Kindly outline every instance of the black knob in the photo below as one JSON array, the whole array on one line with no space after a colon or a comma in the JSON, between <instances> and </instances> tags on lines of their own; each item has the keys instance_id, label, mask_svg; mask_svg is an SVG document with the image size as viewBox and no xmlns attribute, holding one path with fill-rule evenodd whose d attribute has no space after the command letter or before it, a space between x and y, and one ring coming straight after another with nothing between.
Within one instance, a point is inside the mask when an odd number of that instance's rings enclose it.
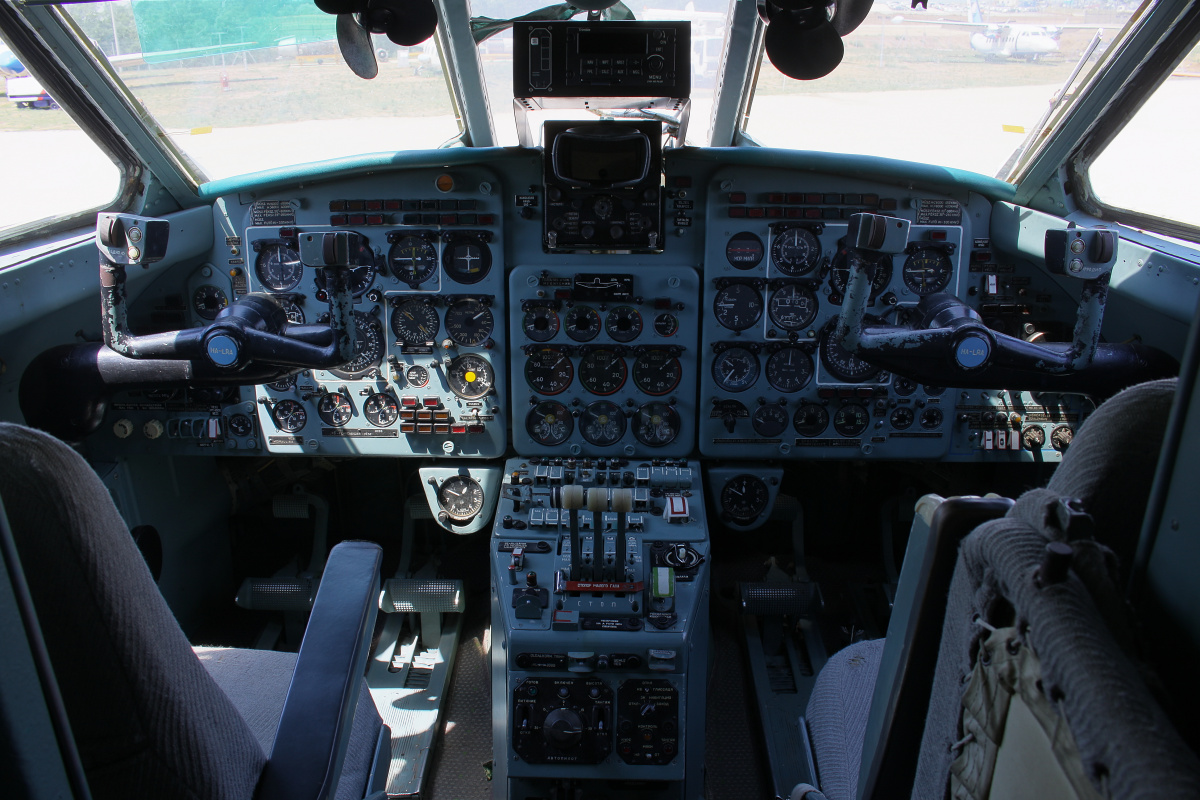
<instances>
[{"instance_id":1,"label":"black knob","mask_svg":"<svg viewBox=\"0 0 1200 800\"><path fill-rule=\"evenodd\" d=\"M537 574L535 571L531 571L526 574L526 582L528 587L533 588L537 586Z\"/></svg>"},{"instance_id":2,"label":"black knob","mask_svg":"<svg viewBox=\"0 0 1200 800\"><path fill-rule=\"evenodd\" d=\"M578 744L582 737L583 721L575 710L559 708L552 711L547 715L543 724L543 734L548 744L558 749L568 749Z\"/></svg>"}]
</instances>

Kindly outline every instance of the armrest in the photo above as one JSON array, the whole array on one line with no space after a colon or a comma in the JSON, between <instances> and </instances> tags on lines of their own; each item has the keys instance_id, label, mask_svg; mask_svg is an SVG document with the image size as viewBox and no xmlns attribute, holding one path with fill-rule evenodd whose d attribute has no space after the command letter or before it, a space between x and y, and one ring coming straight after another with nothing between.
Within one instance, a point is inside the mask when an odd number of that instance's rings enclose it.
<instances>
[{"instance_id":1,"label":"armrest","mask_svg":"<svg viewBox=\"0 0 1200 800\"><path fill-rule=\"evenodd\" d=\"M272 749L256 794L262 800L303 800L329 797L335 789L345 755L377 610L381 548L370 542L348 541L334 546L327 562L300 650Z\"/></svg>"}]
</instances>

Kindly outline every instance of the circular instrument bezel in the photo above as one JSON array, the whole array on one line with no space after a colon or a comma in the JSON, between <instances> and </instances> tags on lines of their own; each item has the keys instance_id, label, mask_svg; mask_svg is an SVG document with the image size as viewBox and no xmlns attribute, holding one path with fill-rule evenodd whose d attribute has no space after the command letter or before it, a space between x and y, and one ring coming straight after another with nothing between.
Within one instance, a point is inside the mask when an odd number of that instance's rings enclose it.
<instances>
[{"instance_id":1,"label":"circular instrument bezel","mask_svg":"<svg viewBox=\"0 0 1200 800\"><path fill-rule=\"evenodd\" d=\"M748 524L754 522L765 512L770 501L770 492L765 481L756 475L744 473L728 479L720 491L721 511L739 524Z\"/></svg>"},{"instance_id":2,"label":"circular instrument bezel","mask_svg":"<svg viewBox=\"0 0 1200 800\"><path fill-rule=\"evenodd\" d=\"M376 256L366 236L358 235L358 247L352 255L351 264L347 278L348 286L353 297L358 298L365 294L372 286L379 272ZM316 269L314 279L317 290L326 291L327 287L323 269Z\"/></svg>"},{"instance_id":3,"label":"circular instrument bezel","mask_svg":"<svg viewBox=\"0 0 1200 800\"><path fill-rule=\"evenodd\" d=\"M764 306L760 290L747 283L736 282L727 285L718 290L713 300L713 313L718 323L729 330L742 331L751 328L761 320Z\"/></svg>"},{"instance_id":4,"label":"circular instrument bezel","mask_svg":"<svg viewBox=\"0 0 1200 800\"><path fill-rule=\"evenodd\" d=\"M400 301L393 310L390 319L391 331L400 343L408 345L424 345L435 342L441 328L441 322L436 308L426 298L410 297Z\"/></svg>"},{"instance_id":5,"label":"circular instrument bezel","mask_svg":"<svg viewBox=\"0 0 1200 800\"><path fill-rule=\"evenodd\" d=\"M811 357L805 350L795 346L786 346L771 354L766 363L765 374L769 385L778 391L789 394L800 391L810 383L815 373L815 366Z\"/></svg>"},{"instance_id":6,"label":"circular instrument bezel","mask_svg":"<svg viewBox=\"0 0 1200 800\"><path fill-rule=\"evenodd\" d=\"M831 376L842 382L851 383L869 383L877 381L881 370L847 351L844 347L837 346L836 351L832 342L834 327L831 323L823 332L820 341L820 361Z\"/></svg>"},{"instance_id":7,"label":"circular instrument bezel","mask_svg":"<svg viewBox=\"0 0 1200 800\"><path fill-rule=\"evenodd\" d=\"M549 396L558 395L569 388L574 378L574 367L568 353L561 348L548 346L528 351L524 371L525 378L533 393Z\"/></svg>"},{"instance_id":8,"label":"circular instrument bezel","mask_svg":"<svg viewBox=\"0 0 1200 800\"><path fill-rule=\"evenodd\" d=\"M790 418L785 407L775 403L769 403L757 407L751 416L751 424L756 434L769 438L779 437L787 429L790 422Z\"/></svg>"},{"instance_id":9,"label":"circular instrument bezel","mask_svg":"<svg viewBox=\"0 0 1200 800\"><path fill-rule=\"evenodd\" d=\"M277 241L261 245L255 260L255 275L261 285L272 293L291 292L304 278L304 267L297 249L287 242ZM286 268L286 272L280 274L279 278L268 277L280 267Z\"/></svg>"},{"instance_id":10,"label":"circular instrument bezel","mask_svg":"<svg viewBox=\"0 0 1200 800\"><path fill-rule=\"evenodd\" d=\"M317 399L316 406L318 417L326 424L332 427L343 427L353 419L354 408L350 400L346 395L339 392L328 392L323 394Z\"/></svg>"},{"instance_id":11,"label":"circular instrument bezel","mask_svg":"<svg viewBox=\"0 0 1200 800\"><path fill-rule=\"evenodd\" d=\"M447 277L459 284L469 285L478 283L486 278L492 265L492 253L489 244L476 237L460 235L451 238L444 246L442 255L443 267ZM478 255L473 256L469 254L469 248L478 248ZM460 248L467 248L467 254L459 256ZM459 266L460 258L466 260L466 266ZM473 266L471 260L478 260L479 266Z\"/></svg>"},{"instance_id":12,"label":"circular instrument bezel","mask_svg":"<svg viewBox=\"0 0 1200 800\"><path fill-rule=\"evenodd\" d=\"M495 388L495 374L490 364L480 356L473 354L465 354L451 360L446 369L447 382L452 392L458 397L468 400L476 400L485 396ZM467 379L469 373L474 373L476 377L473 381ZM479 384L473 387L468 384Z\"/></svg>"},{"instance_id":13,"label":"circular instrument bezel","mask_svg":"<svg viewBox=\"0 0 1200 800\"><path fill-rule=\"evenodd\" d=\"M597 347L584 353L580 361L578 371L579 381L589 393L600 396L610 396L621 390L628 378L628 369L624 357L614 348ZM600 364L600 359L607 359L610 355L612 359ZM599 371L608 369L607 373Z\"/></svg>"},{"instance_id":14,"label":"circular instrument bezel","mask_svg":"<svg viewBox=\"0 0 1200 800\"><path fill-rule=\"evenodd\" d=\"M399 404L395 397L386 392L376 392L366 398L363 404L363 414L370 424L380 428L392 426L399 418Z\"/></svg>"},{"instance_id":15,"label":"circular instrument bezel","mask_svg":"<svg viewBox=\"0 0 1200 800\"><path fill-rule=\"evenodd\" d=\"M625 343L630 342L638 338L642 331L643 324L642 317L638 309L631 305L618 305L609 310L605 318L604 324L606 333L613 341ZM619 326L623 320L629 320L629 330L622 330Z\"/></svg>"},{"instance_id":16,"label":"circular instrument bezel","mask_svg":"<svg viewBox=\"0 0 1200 800\"><path fill-rule=\"evenodd\" d=\"M939 247L918 247L908 255L902 267L902 279L905 286L917 295L923 296L940 292L947 288L953 276L954 266L951 257ZM928 282L927 277L931 271L935 277L932 283Z\"/></svg>"},{"instance_id":17,"label":"circular instrument bezel","mask_svg":"<svg viewBox=\"0 0 1200 800\"><path fill-rule=\"evenodd\" d=\"M748 270L757 267L761 262L765 254L765 247L760 237L751 231L742 231L731 236L728 240L725 247L725 255L728 262L732 267L741 270Z\"/></svg>"},{"instance_id":18,"label":"circular instrument bezel","mask_svg":"<svg viewBox=\"0 0 1200 800\"><path fill-rule=\"evenodd\" d=\"M450 475L438 486L437 499L440 510L452 520L459 523L469 522L482 512L484 504L484 493L481 485L474 478L464 475ZM465 497L468 505L461 505L461 500L450 499L451 495L458 498ZM461 485L462 493L453 491Z\"/></svg>"},{"instance_id":19,"label":"circular instrument bezel","mask_svg":"<svg viewBox=\"0 0 1200 800\"><path fill-rule=\"evenodd\" d=\"M683 370L680 361L669 349L654 348L642 351L635 359L632 369L632 374L635 386L643 393L652 396L661 396L668 395L678 387L681 381Z\"/></svg>"},{"instance_id":20,"label":"circular instrument bezel","mask_svg":"<svg viewBox=\"0 0 1200 800\"><path fill-rule=\"evenodd\" d=\"M354 311L356 334L355 358L337 368L328 370L331 374L346 379L356 379L362 377L379 366L382 361L385 349L383 325L375 316L361 311Z\"/></svg>"},{"instance_id":21,"label":"circular instrument bezel","mask_svg":"<svg viewBox=\"0 0 1200 800\"><path fill-rule=\"evenodd\" d=\"M830 416L826 407L817 403L805 402L800 405L794 413L792 419L792 426L798 434L810 438L817 437L824 433L829 424ZM807 414L804 412L815 412L816 422L803 422L802 418Z\"/></svg>"},{"instance_id":22,"label":"circular instrument bezel","mask_svg":"<svg viewBox=\"0 0 1200 800\"><path fill-rule=\"evenodd\" d=\"M771 249L771 264L782 273L791 277L799 277L811 273L821 262L822 249L818 237L810 230L800 225L779 230L773 238Z\"/></svg>"},{"instance_id":23,"label":"circular instrument bezel","mask_svg":"<svg viewBox=\"0 0 1200 800\"><path fill-rule=\"evenodd\" d=\"M274 404L271 410L272 419L278 429L287 433L295 433L303 429L307 423L307 412L303 405L295 400L285 399Z\"/></svg>"},{"instance_id":24,"label":"circular instrument bezel","mask_svg":"<svg viewBox=\"0 0 1200 800\"><path fill-rule=\"evenodd\" d=\"M757 381L761 371L758 355L745 347L735 346L726 349L716 355L711 365L711 374L717 386L724 391L733 392L742 392L751 388ZM733 367L746 367L745 375L730 383L730 379L735 373L731 370L722 375L721 371L725 365Z\"/></svg>"},{"instance_id":25,"label":"circular instrument bezel","mask_svg":"<svg viewBox=\"0 0 1200 800\"><path fill-rule=\"evenodd\" d=\"M874 261L874 270L871 276L871 284L870 299L873 300L887 288L892 279L894 269L893 258L891 254L881 253L869 257ZM830 269L830 285L835 293L845 296L849 277L849 258L860 258L852 255L845 248L841 248L835 256Z\"/></svg>"},{"instance_id":26,"label":"circular instrument bezel","mask_svg":"<svg viewBox=\"0 0 1200 800\"><path fill-rule=\"evenodd\" d=\"M460 346L469 347L481 346L490 339L494 326L494 317L489 306L476 298L461 298L452 302L446 309L444 323L447 334L451 340ZM475 323L481 318L483 322Z\"/></svg>"},{"instance_id":27,"label":"circular instrument bezel","mask_svg":"<svg viewBox=\"0 0 1200 800\"><path fill-rule=\"evenodd\" d=\"M796 284L786 284L773 291L768 301L768 314L775 327L788 331L799 331L812 325L819 313L819 301L816 295L810 288ZM789 308L801 308L799 315L787 310ZM801 302L797 303L795 298L800 298ZM785 306L784 299L789 300Z\"/></svg>"},{"instance_id":28,"label":"circular instrument bezel","mask_svg":"<svg viewBox=\"0 0 1200 800\"><path fill-rule=\"evenodd\" d=\"M543 446L552 447L564 444L570 437L574 429L574 421L566 406L557 401L549 400L544 400L532 407L526 416L525 425L527 433L534 442ZM561 425L563 429L558 436L547 436L537 432L540 425L548 426Z\"/></svg>"},{"instance_id":29,"label":"circular instrument bezel","mask_svg":"<svg viewBox=\"0 0 1200 800\"><path fill-rule=\"evenodd\" d=\"M836 409L832 419L834 430L840 435L847 438L858 438L870 427L870 412L866 407L858 403L844 403Z\"/></svg>"},{"instance_id":30,"label":"circular instrument bezel","mask_svg":"<svg viewBox=\"0 0 1200 800\"><path fill-rule=\"evenodd\" d=\"M597 310L588 305L575 305L568 309L564 316L563 327L568 337L574 341L581 342L588 342L595 338L603 328L603 323ZM576 321L581 318L586 318L591 324L588 329L581 332Z\"/></svg>"},{"instance_id":31,"label":"circular instrument bezel","mask_svg":"<svg viewBox=\"0 0 1200 800\"><path fill-rule=\"evenodd\" d=\"M387 262L393 276L414 288L434 276L440 261L435 243L425 236L413 233L406 233L395 240L387 255ZM412 255L398 255L402 248L408 248ZM408 266L399 262L408 261Z\"/></svg>"},{"instance_id":32,"label":"circular instrument bezel","mask_svg":"<svg viewBox=\"0 0 1200 800\"><path fill-rule=\"evenodd\" d=\"M529 308L522 317L522 331L525 337L531 341L538 342L547 342L554 338L560 330L561 324L559 314L552 308L540 305Z\"/></svg>"},{"instance_id":33,"label":"circular instrument bezel","mask_svg":"<svg viewBox=\"0 0 1200 800\"><path fill-rule=\"evenodd\" d=\"M228 307L228 297L224 290L214 284L204 284L197 288L192 297L192 309L201 318L209 321L214 320L221 311ZM209 297L218 298L218 308L210 308L205 301Z\"/></svg>"},{"instance_id":34,"label":"circular instrument bezel","mask_svg":"<svg viewBox=\"0 0 1200 800\"><path fill-rule=\"evenodd\" d=\"M681 427L679 414L672 406L664 402L656 401L640 406L635 413L633 424L634 435L638 442L649 447L661 447L669 445L678 437ZM647 431L661 429L665 426L666 430L670 432L669 438L652 440L647 437Z\"/></svg>"},{"instance_id":35,"label":"circular instrument bezel","mask_svg":"<svg viewBox=\"0 0 1200 800\"><path fill-rule=\"evenodd\" d=\"M607 447L615 445L624 437L627 427L627 422L624 414L616 403L605 400L598 400L589 404L582 412L579 421L580 434L589 444L599 447ZM619 429L614 436L600 437L596 435L596 426L600 425L608 427L613 419Z\"/></svg>"}]
</instances>

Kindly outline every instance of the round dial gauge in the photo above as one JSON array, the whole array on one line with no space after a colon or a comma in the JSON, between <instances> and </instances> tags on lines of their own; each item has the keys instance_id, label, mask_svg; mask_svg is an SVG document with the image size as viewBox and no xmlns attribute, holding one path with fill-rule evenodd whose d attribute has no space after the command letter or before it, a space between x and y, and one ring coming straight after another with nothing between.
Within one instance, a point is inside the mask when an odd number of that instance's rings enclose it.
<instances>
[{"instance_id":1,"label":"round dial gauge","mask_svg":"<svg viewBox=\"0 0 1200 800\"><path fill-rule=\"evenodd\" d=\"M840 345L833 344L832 339L834 326L830 325L823 333L820 344L820 354L821 362L832 375L843 382L869 382L877 379L879 368L874 366L848 351Z\"/></svg>"},{"instance_id":2,"label":"round dial gauge","mask_svg":"<svg viewBox=\"0 0 1200 800\"><path fill-rule=\"evenodd\" d=\"M401 281L411 286L415 286L431 278L437 269L438 259L435 246L423 237L415 235L404 235L393 244L388 254L388 263L393 275Z\"/></svg>"},{"instance_id":3,"label":"round dial gauge","mask_svg":"<svg viewBox=\"0 0 1200 800\"><path fill-rule=\"evenodd\" d=\"M289 322L302 325L307 321L303 310L292 298L279 298Z\"/></svg>"},{"instance_id":4,"label":"round dial gauge","mask_svg":"<svg viewBox=\"0 0 1200 800\"><path fill-rule=\"evenodd\" d=\"M559 332L560 320L558 315L553 309L542 306L532 308L524 314L522 325L525 336L532 341L543 342L551 339Z\"/></svg>"},{"instance_id":5,"label":"round dial gauge","mask_svg":"<svg viewBox=\"0 0 1200 800\"><path fill-rule=\"evenodd\" d=\"M602 447L610 446L617 443L624 435L626 427L626 420L624 415L615 403L601 400L591 403L585 409L580 418L580 429L582 437L590 444Z\"/></svg>"},{"instance_id":6,"label":"round dial gauge","mask_svg":"<svg viewBox=\"0 0 1200 800\"><path fill-rule=\"evenodd\" d=\"M839 250L833 261L831 268L830 282L834 291L842 295L846 293L849 276L851 260L858 261L863 257L851 254L844 248ZM886 254L868 256L873 263L873 273L871 273L871 287L870 298L874 298L886 288L891 281L893 268L891 255Z\"/></svg>"},{"instance_id":7,"label":"round dial gauge","mask_svg":"<svg viewBox=\"0 0 1200 800\"><path fill-rule=\"evenodd\" d=\"M811 381L814 371L814 364L808 353L797 347L785 347L770 355L766 365L766 377L769 384L777 390L786 393L793 393L805 387Z\"/></svg>"},{"instance_id":8,"label":"round dial gauge","mask_svg":"<svg viewBox=\"0 0 1200 800\"><path fill-rule=\"evenodd\" d=\"M635 360L632 370L634 383L643 393L654 396L666 395L678 387L682 374L682 368L679 360L667 350L653 349L641 353Z\"/></svg>"},{"instance_id":9,"label":"round dial gauge","mask_svg":"<svg viewBox=\"0 0 1200 800\"><path fill-rule=\"evenodd\" d=\"M449 477L439 486L437 494L439 507L448 517L457 522L467 522L477 516L483 509L484 499L483 489L477 481L468 476L455 475Z\"/></svg>"},{"instance_id":10,"label":"round dial gauge","mask_svg":"<svg viewBox=\"0 0 1200 800\"><path fill-rule=\"evenodd\" d=\"M461 284L474 284L484 279L490 271L492 256L489 246L476 238L458 237L448 242L443 252L443 265L449 278Z\"/></svg>"},{"instance_id":11,"label":"round dial gauge","mask_svg":"<svg viewBox=\"0 0 1200 800\"><path fill-rule=\"evenodd\" d=\"M424 366L418 365L410 365L405 371L405 379L408 385L413 387L420 388L426 386L429 382L429 372Z\"/></svg>"},{"instance_id":12,"label":"round dial gauge","mask_svg":"<svg viewBox=\"0 0 1200 800\"><path fill-rule=\"evenodd\" d=\"M440 330L440 322L437 311L427 300L419 298L411 298L403 301L394 309L391 318L391 329L398 341L407 345L424 345L434 341Z\"/></svg>"},{"instance_id":13,"label":"round dial gauge","mask_svg":"<svg viewBox=\"0 0 1200 800\"><path fill-rule=\"evenodd\" d=\"M952 277L953 267L951 259L940 249L927 247L915 249L904 262L902 274L904 285L917 294L922 296L942 291L947 287Z\"/></svg>"},{"instance_id":14,"label":"round dial gauge","mask_svg":"<svg viewBox=\"0 0 1200 800\"><path fill-rule=\"evenodd\" d=\"M738 331L745 330L753 326L762 317L763 303L759 290L747 284L735 283L727 286L718 291L714 299L714 313L718 322L728 329Z\"/></svg>"},{"instance_id":15,"label":"round dial gauge","mask_svg":"<svg viewBox=\"0 0 1200 800\"><path fill-rule=\"evenodd\" d=\"M565 314L564 325L567 336L576 341L583 342L590 341L599 333L601 326L600 316L596 310L588 306L578 305L569 309Z\"/></svg>"},{"instance_id":16,"label":"round dial gauge","mask_svg":"<svg viewBox=\"0 0 1200 800\"><path fill-rule=\"evenodd\" d=\"M347 277L348 287L355 298L360 297L372 286L378 272L374 253L365 237L359 236L357 248L351 253L350 261L352 265ZM324 270L318 268L315 275L315 283L318 290L327 290Z\"/></svg>"},{"instance_id":17,"label":"round dial gauge","mask_svg":"<svg viewBox=\"0 0 1200 800\"><path fill-rule=\"evenodd\" d=\"M298 432L305 427L307 420L307 413L305 409L299 402L289 399L284 399L275 404L271 411L273 421L280 430L290 433Z\"/></svg>"},{"instance_id":18,"label":"round dial gauge","mask_svg":"<svg viewBox=\"0 0 1200 800\"><path fill-rule=\"evenodd\" d=\"M944 416L940 408L932 407L924 410L919 417L919 422L921 427L930 430L938 428L943 422Z\"/></svg>"},{"instance_id":19,"label":"round dial gauge","mask_svg":"<svg viewBox=\"0 0 1200 800\"><path fill-rule=\"evenodd\" d=\"M821 435L827 427L829 422L829 414L824 406L813 403L802 403L793 416L793 426L800 435L808 437L815 437Z\"/></svg>"},{"instance_id":20,"label":"round dial gauge","mask_svg":"<svg viewBox=\"0 0 1200 800\"><path fill-rule=\"evenodd\" d=\"M1023 445L1026 450L1034 451L1041 450L1044 446L1046 442L1046 438L1044 430L1040 426L1034 425L1028 425L1022 430L1021 439Z\"/></svg>"},{"instance_id":21,"label":"round dial gauge","mask_svg":"<svg viewBox=\"0 0 1200 800\"><path fill-rule=\"evenodd\" d=\"M378 319L364 312L354 311L356 331L355 358L338 368L329 371L336 376L348 379L359 378L380 364L385 350L383 328Z\"/></svg>"},{"instance_id":22,"label":"round dial gauge","mask_svg":"<svg viewBox=\"0 0 1200 800\"><path fill-rule=\"evenodd\" d=\"M255 266L255 274L264 287L273 292L281 292L288 291L298 285L303 277L303 267L297 250L281 242L264 245L257 255Z\"/></svg>"},{"instance_id":23,"label":"round dial gauge","mask_svg":"<svg viewBox=\"0 0 1200 800\"><path fill-rule=\"evenodd\" d=\"M769 491L765 482L754 474L741 474L727 480L720 493L720 501L723 513L728 515L733 521L744 524L752 523L765 511L769 502Z\"/></svg>"},{"instance_id":24,"label":"round dial gauge","mask_svg":"<svg viewBox=\"0 0 1200 800\"><path fill-rule=\"evenodd\" d=\"M530 410L526 418L526 430L534 442L546 446L557 446L563 444L570 436L574 427L574 422L566 407L557 401L541 401Z\"/></svg>"},{"instance_id":25,"label":"round dial gauge","mask_svg":"<svg viewBox=\"0 0 1200 800\"><path fill-rule=\"evenodd\" d=\"M916 382L904 377L896 376L893 382L893 389L897 395L904 397L911 395L916 390L917 386Z\"/></svg>"},{"instance_id":26,"label":"round dial gauge","mask_svg":"<svg viewBox=\"0 0 1200 800\"><path fill-rule=\"evenodd\" d=\"M254 430L253 422L250 417L245 414L238 413L230 416L228 420L228 426L230 433L241 438L252 434Z\"/></svg>"},{"instance_id":27,"label":"round dial gauge","mask_svg":"<svg viewBox=\"0 0 1200 800\"><path fill-rule=\"evenodd\" d=\"M399 408L396 398L386 393L374 393L365 400L363 407L363 412L368 422L378 427L388 427L395 423L399 415Z\"/></svg>"},{"instance_id":28,"label":"round dial gauge","mask_svg":"<svg viewBox=\"0 0 1200 800\"><path fill-rule=\"evenodd\" d=\"M870 415L866 408L856 403L847 403L838 408L833 417L833 425L836 432L842 436L851 438L859 436L867 429L870 421Z\"/></svg>"},{"instance_id":29,"label":"round dial gauge","mask_svg":"<svg viewBox=\"0 0 1200 800\"><path fill-rule=\"evenodd\" d=\"M636 439L642 444L653 447L665 446L675 440L680 430L680 418L674 408L664 402L652 402L641 406L634 415L633 430Z\"/></svg>"},{"instance_id":30,"label":"round dial gauge","mask_svg":"<svg viewBox=\"0 0 1200 800\"><path fill-rule=\"evenodd\" d=\"M354 410L347 396L338 392L332 392L321 395L317 402L317 410L319 418L328 425L335 427L343 427L353 418Z\"/></svg>"},{"instance_id":31,"label":"round dial gauge","mask_svg":"<svg viewBox=\"0 0 1200 800\"><path fill-rule=\"evenodd\" d=\"M286 392L291 390L295 387L297 380L297 374L293 374L274 382L266 384L266 387L276 392Z\"/></svg>"},{"instance_id":32,"label":"round dial gauge","mask_svg":"<svg viewBox=\"0 0 1200 800\"><path fill-rule=\"evenodd\" d=\"M781 231L776 235L772 245L771 256L773 265L783 273L790 276L800 276L810 272L819 264L821 253L820 244L816 236L806 228L795 227Z\"/></svg>"},{"instance_id":33,"label":"round dial gauge","mask_svg":"<svg viewBox=\"0 0 1200 800\"><path fill-rule=\"evenodd\" d=\"M911 426L915 420L915 415L913 410L907 406L898 406L891 414L889 420L892 427L897 430L904 430Z\"/></svg>"},{"instance_id":34,"label":"round dial gauge","mask_svg":"<svg viewBox=\"0 0 1200 800\"><path fill-rule=\"evenodd\" d=\"M760 238L752 232L741 232L731 237L727 242L725 251L728 262L735 268L745 270L755 268L761 261L764 254L764 246Z\"/></svg>"},{"instance_id":35,"label":"round dial gauge","mask_svg":"<svg viewBox=\"0 0 1200 800\"><path fill-rule=\"evenodd\" d=\"M770 297L768 303L768 312L773 324L782 330L795 331L808 327L815 320L818 310L818 301L812 290L791 283L778 289Z\"/></svg>"},{"instance_id":36,"label":"round dial gauge","mask_svg":"<svg viewBox=\"0 0 1200 800\"><path fill-rule=\"evenodd\" d=\"M222 289L213 285L204 285L199 287L193 295L192 301L193 309L197 315L206 320L214 320L219 312L228 306L228 297Z\"/></svg>"},{"instance_id":37,"label":"round dial gauge","mask_svg":"<svg viewBox=\"0 0 1200 800\"><path fill-rule=\"evenodd\" d=\"M673 336L678 332L679 326L679 320L675 315L668 313L662 313L655 317L653 325L656 334L663 337L669 337Z\"/></svg>"},{"instance_id":38,"label":"round dial gauge","mask_svg":"<svg viewBox=\"0 0 1200 800\"><path fill-rule=\"evenodd\" d=\"M481 398L490 392L495 384L494 374L490 365L482 358L476 355L468 354L452 359L447 368L447 378L451 391L461 398L471 400Z\"/></svg>"},{"instance_id":39,"label":"round dial gauge","mask_svg":"<svg viewBox=\"0 0 1200 800\"><path fill-rule=\"evenodd\" d=\"M778 404L766 404L758 407L752 416L752 427L758 435L766 437L777 437L786 430L789 420L786 409Z\"/></svg>"},{"instance_id":40,"label":"round dial gauge","mask_svg":"<svg viewBox=\"0 0 1200 800\"><path fill-rule=\"evenodd\" d=\"M634 340L640 335L642 328L642 317L635 307L622 305L614 308L608 312L605 322L605 330L614 341L627 342Z\"/></svg>"},{"instance_id":41,"label":"round dial gauge","mask_svg":"<svg viewBox=\"0 0 1200 800\"><path fill-rule=\"evenodd\" d=\"M582 357L579 367L580 381L587 390L596 395L607 396L619 391L626 381L627 369L624 359L614 350L599 348L589 352Z\"/></svg>"},{"instance_id":42,"label":"round dial gauge","mask_svg":"<svg viewBox=\"0 0 1200 800\"><path fill-rule=\"evenodd\" d=\"M494 324L494 317L489 307L479 300L472 298L467 298L456 301L448 307L445 316L445 325L448 336L459 346L480 346L490 338Z\"/></svg>"},{"instance_id":43,"label":"round dial gauge","mask_svg":"<svg viewBox=\"0 0 1200 800\"><path fill-rule=\"evenodd\" d=\"M567 389L573 380L574 370L571 360L565 351L552 347L546 347L531 352L527 359L524 372L528 384L535 393L547 395L556 395Z\"/></svg>"},{"instance_id":44,"label":"round dial gauge","mask_svg":"<svg viewBox=\"0 0 1200 800\"><path fill-rule=\"evenodd\" d=\"M760 370L758 356L747 349L740 347L731 347L716 355L712 365L712 376L719 387L725 391L740 392L750 388L757 380Z\"/></svg>"}]
</instances>

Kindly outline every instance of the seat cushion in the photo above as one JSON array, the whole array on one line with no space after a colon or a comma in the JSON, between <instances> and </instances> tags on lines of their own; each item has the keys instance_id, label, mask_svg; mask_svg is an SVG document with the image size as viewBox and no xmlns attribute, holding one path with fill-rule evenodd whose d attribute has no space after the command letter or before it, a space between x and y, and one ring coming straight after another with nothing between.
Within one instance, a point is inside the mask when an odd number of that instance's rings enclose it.
<instances>
[{"instance_id":1,"label":"seat cushion","mask_svg":"<svg viewBox=\"0 0 1200 800\"><path fill-rule=\"evenodd\" d=\"M820 671L807 707L806 717L821 790L829 800L853 800L856 795L865 732L885 639L874 639L853 644L835 653Z\"/></svg>"}]
</instances>

